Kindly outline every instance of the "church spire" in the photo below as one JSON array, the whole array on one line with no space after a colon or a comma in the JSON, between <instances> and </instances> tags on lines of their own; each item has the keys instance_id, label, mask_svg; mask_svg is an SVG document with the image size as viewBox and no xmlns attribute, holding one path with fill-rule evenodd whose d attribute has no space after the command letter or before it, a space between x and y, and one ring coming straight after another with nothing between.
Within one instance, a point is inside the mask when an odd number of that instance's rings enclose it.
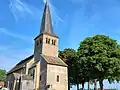
<instances>
[{"instance_id":1,"label":"church spire","mask_svg":"<svg viewBox=\"0 0 120 90\"><path fill-rule=\"evenodd\" d=\"M55 36L56 36L54 33L52 23L50 11L49 4L48 0L46 0L46 2L44 10L42 19L41 26L40 34L45 33Z\"/></svg>"}]
</instances>

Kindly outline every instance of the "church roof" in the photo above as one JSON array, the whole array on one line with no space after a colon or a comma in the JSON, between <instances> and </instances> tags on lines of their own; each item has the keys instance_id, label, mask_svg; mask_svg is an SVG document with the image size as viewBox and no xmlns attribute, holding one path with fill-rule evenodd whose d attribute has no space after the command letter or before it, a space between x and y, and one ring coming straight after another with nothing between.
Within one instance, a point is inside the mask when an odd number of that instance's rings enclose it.
<instances>
[{"instance_id":1,"label":"church roof","mask_svg":"<svg viewBox=\"0 0 120 90\"><path fill-rule=\"evenodd\" d=\"M45 6L42 19L41 23L41 27L40 34L41 34L45 33L46 35L46 33L52 35L52 36L56 36L53 30L52 22L51 17L50 10L48 2L48 0L45 5Z\"/></svg>"},{"instance_id":2,"label":"church roof","mask_svg":"<svg viewBox=\"0 0 120 90\"><path fill-rule=\"evenodd\" d=\"M63 66L67 67L67 63L66 65L59 57L55 57L51 56L41 55L46 61L48 64L56 65Z\"/></svg>"},{"instance_id":3,"label":"church roof","mask_svg":"<svg viewBox=\"0 0 120 90\"><path fill-rule=\"evenodd\" d=\"M6 74L8 74L12 73L20 69L25 67L25 64L35 56L33 55L32 55L27 58L21 61L14 67Z\"/></svg>"},{"instance_id":4,"label":"church roof","mask_svg":"<svg viewBox=\"0 0 120 90\"><path fill-rule=\"evenodd\" d=\"M56 57L43 55L41 53L41 55L48 64L57 65L62 66L66 66L67 68L67 66L60 58ZM21 61L6 74L9 74L14 73L14 72L23 68L25 68L26 63L30 61L28 60L32 60L30 59L34 58L34 55L32 55L30 56L25 59ZM33 64L34 66L37 62L34 64Z\"/></svg>"}]
</instances>

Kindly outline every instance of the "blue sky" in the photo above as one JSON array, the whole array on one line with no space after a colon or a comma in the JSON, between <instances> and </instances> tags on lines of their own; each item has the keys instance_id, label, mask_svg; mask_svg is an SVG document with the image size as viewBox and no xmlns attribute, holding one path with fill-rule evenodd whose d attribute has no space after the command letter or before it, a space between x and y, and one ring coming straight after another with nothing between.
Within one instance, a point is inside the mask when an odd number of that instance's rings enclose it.
<instances>
[{"instance_id":1,"label":"blue sky","mask_svg":"<svg viewBox=\"0 0 120 90\"><path fill-rule=\"evenodd\" d=\"M50 0L50 6L52 15L54 30L57 35L58 35L60 39L59 44L59 50L63 50L65 48L72 48L76 49L79 45L80 41L81 41L88 36L93 36L97 34L102 34L107 35L116 40L120 43L120 0ZM27 56L33 54L34 43L34 39L38 34L40 30L40 24L43 11L44 7L45 0L0 0L0 63L0 68L2 68L8 70L21 60L25 58ZM110 87L109 85L105 85L106 88Z\"/></svg>"}]
</instances>

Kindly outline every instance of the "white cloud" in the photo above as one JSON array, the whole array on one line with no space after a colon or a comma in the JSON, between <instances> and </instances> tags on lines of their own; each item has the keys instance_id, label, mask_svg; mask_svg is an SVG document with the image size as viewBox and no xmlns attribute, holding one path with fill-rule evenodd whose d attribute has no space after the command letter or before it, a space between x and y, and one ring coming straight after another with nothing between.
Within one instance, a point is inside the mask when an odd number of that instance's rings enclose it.
<instances>
[{"instance_id":1,"label":"white cloud","mask_svg":"<svg viewBox=\"0 0 120 90\"><path fill-rule=\"evenodd\" d=\"M24 41L27 41L28 42L32 40L32 37L26 36L16 33L11 32L5 28L0 28L0 32L6 35L10 36L14 38L20 39Z\"/></svg>"},{"instance_id":2,"label":"white cloud","mask_svg":"<svg viewBox=\"0 0 120 90\"><path fill-rule=\"evenodd\" d=\"M28 16L32 16L33 18L37 18L37 20L40 16L41 15L42 15L43 10L42 12L36 7L26 2L24 2L21 0L10 0L10 2L9 6L11 13L12 11L13 16L17 22L22 19L26 19ZM57 9L52 5L50 1L49 2L51 10L52 13L55 18L56 19L62 22L64 22L64 21L57 13ZM46 0L43 0L44 3L46 3Z\"/></svg>"},{"instance_id":3,"label":"white cloud","mask_svg":"<svg viewBox=\"0 0 120 90\"><path fill-rule=\"evenodd\" d=\"M39 16L40 14L40 10L34 6L25 2L24 2L20 0L10 0L10 2L9 6L10 10L12 13L16 21L17 21L22 18L23 19L27 17L29 16L27 15L30 15L35 18Z\"/></svg>"}]
</instances>

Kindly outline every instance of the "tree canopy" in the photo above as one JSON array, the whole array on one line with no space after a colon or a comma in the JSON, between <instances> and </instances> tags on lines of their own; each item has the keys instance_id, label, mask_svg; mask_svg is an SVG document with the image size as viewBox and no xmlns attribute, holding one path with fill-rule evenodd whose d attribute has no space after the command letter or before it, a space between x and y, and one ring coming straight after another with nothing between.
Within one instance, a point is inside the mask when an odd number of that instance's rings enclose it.
<instances>
[{"instance_id":1,"label":"tree canopy","mask_svg":"<svg viewBox=\"0 0 120 90\"><path fill-rule=\"evenodd\" d=\"M88 37L83 40L80 44L77 50L76 51L73 49L64 49L63 51L59 51L59 56L68 66L68 79L69 85L77 85L77 90L79 90L79 84L82 84L82 90L84 90L84 83L87 82L94 81L94 82L96 86L96 81L99 81L100 86L101 90L103 90L103 80L106 79L111 83L115 81L120 81L120 46L117 42L117 41L107 36L103 35L96 35L92 37ZM88 90L89 88L89 83L88 85ZM97 89L95 86L95 90Z\"/></svg>"},{"instance_id":2,"label":"tree canopy","mask_svg":"<svg viewBox=\"0 0 120 90\"><path fill-rule=\"evenodd\" d=\"M84 70L86 69L83 69L83 64L77 63L79 62L78 58L79 59L75 50L73 49L67 48L62 51L59 51L59 56L68 66L68 78L69 90L70 90L70 86L73 85L77 85L77 90L79 90L79 84L82 84L84 90L84 86L86 73Z\"/></svg>"},{"instance_id":3,"label":"tree canopy","mask_svg":"<svg viewBox=\"0 0 120 90\"><path fill-rule=\"evenodd\" d=\"M120 69L120 47L117 43L116 40L114 40L108 37L108 36L101 35L97 35L93 37L87 37L84 41L80 43L80 45L78 49L78 53L79 59L82 63L84 63L85 66L84 66L87 70L87 75L92 79L97 79L99 81L101 89L102 90L103 86L103 81L104 79L108 79L109 81L113 81L118 79L119 81Z\"/></svg>"},{"instance_id":4,"label":"tree canopy","mask_svg":"<svg viewBox=\"0 0 120 90\"><path fill-rule=\"evenodd\" d=\"M0 81L5 81L6 75L6 70L0 69Z\"/></svg>"}]
</instances>

